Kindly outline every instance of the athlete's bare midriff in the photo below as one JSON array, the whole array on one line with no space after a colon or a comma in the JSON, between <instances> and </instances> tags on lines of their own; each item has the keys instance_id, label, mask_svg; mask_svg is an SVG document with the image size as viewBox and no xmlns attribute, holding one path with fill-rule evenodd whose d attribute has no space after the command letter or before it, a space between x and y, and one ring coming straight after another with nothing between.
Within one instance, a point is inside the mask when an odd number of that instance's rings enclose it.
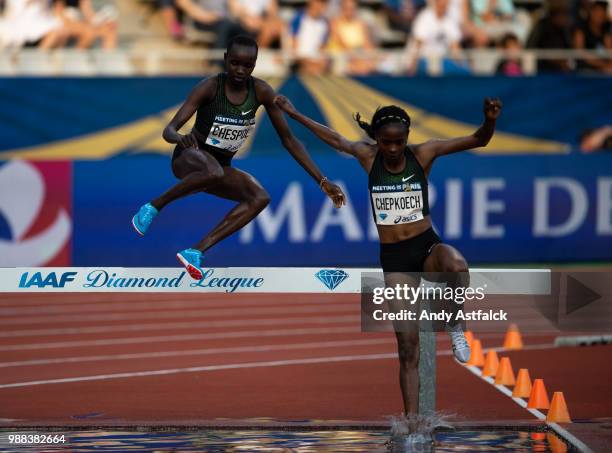
<instances>
[{"instance_id":1,"label":"athlete's bare midriff","mask_svg":"<svg viewBox=\"0 0 612 453\"><path fill-rule=\"evenodd\" d=\"M379 234L380 243L397 243L417 236L432 227L431 218L429 214L421 220L407 224L397 225L377 225L378 234Z\"/></svg>"}]
</instances>

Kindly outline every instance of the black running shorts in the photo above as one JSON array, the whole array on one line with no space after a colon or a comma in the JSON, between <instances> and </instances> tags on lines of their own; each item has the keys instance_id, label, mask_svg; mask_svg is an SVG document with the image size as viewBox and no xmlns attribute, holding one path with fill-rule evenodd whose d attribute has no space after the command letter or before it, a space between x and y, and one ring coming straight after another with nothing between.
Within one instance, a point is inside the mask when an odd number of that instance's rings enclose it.
<instances>
[{"instance_id":1,"label":"black running shorts","mask_svg":"<svg viewBox=\"0 0 612 453\"><path fill-rule=\"evenodd\" d=\"M424 262L436 245L442 242L441 238L436 234L432 227L415 237L395 243L380 243L380 261L383 272L424 272Z\"/></svg>"},{"instance_id":2,"label":"black running shorts","mask_svg":"<svg viewBox=\"0 0 612 453\"><path fill-rule=\"evenodd\" d=\"M232 162L233 154L229 155L224 154L220 152L216 152L208 147L205 148L201 141L199 139L198 141L200 149L209 154L219 162L222 167L230 167ZM185 148L181 147L178 143L175 147L172 158L172 162L179 157Z\"/></svg>"}]
</instances>

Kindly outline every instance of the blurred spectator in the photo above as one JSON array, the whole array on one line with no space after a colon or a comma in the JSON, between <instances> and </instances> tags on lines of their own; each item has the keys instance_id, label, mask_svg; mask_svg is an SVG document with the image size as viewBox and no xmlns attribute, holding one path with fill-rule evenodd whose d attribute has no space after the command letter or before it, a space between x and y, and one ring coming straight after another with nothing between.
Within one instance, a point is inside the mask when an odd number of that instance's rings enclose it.
<instances>
[{"instance_id":1,"label":"blurred spectator","mask_svg":"<svg viewBox=\"0 0 612 453\"><path fill-rule=\"evenodd\" d=\"M234 17L238 18L243 28L249 33L255 37L260 48L266 48L279 41L284 29L284 25L278 14L278 5L277 0L230 0L233 7L233 13Z\"/></svg>"},{"instance_id":2,"label":"blurred spectator","mask_svg":"<svg viewBox=\"0 0 612 453\"><path fill-rule=\"evenodd\" d=\"M64 44L69 36L64 28L61 20L54 15L48 0L5 0L5 6L3 18L0 22L0 47L10 47L33 46L43 49L48 49L58 47Z\"/></svg>"},{"instance_id":3,"label":"blurred spectator","mask_svg":"<svg viewBox=\"0 0 612 453\"><path fill-rule=\"evenodd\" d=\"M470 3L470 0L449 0L448 15L456 22L460 25L463 38L462 44L466 47L483 47L489 44L489 38L484 30L476 25L472 19Z\"/></svg>"},{"instance_id":4,"label":"blurred spectator","mask_svg":"<svg viewBox=\"0 0 612 453\"><path fill-rule=\"evenodd\" d=\"M69 34L77 39L76 47L80 49L85 49L91 47L99 38L104 49L113 49L117 47L117 12L111 5L107 5L98 11L94 10L91 0L55 0L55 11L58 16L63 22L65 28Z\"/></svg>"},{"instance_id":5,"label":"blurred spectator","mask_svg":"<svg viewBox=\"0 0 612 453\"><path fill-rule=\"evenodd\" d=\"M192 20L195 28L202 31L215 33L215 40L212 46L216 49L226 49L231 38L237 35L245 33L245 30L241 27L239 23L229 18L229 5L227 0L176 0L177 6Z\"/></svg>"},{"instance_id":6,"label":"blurred spectator","mask_svg":"<svg viewBox=\"0 0 612 453\"><path fill-rule=\"evenodd\" d=\"M324 17L327 5L325 0L310 0L304 10L296 15L291 24L291 35L292 45L297 61L297 69L301 72L319 75L326 71L329 65L329 59L321 54L327 42L329 33L329 26L327 21Z\"/></svg>"},{"instance_id":7,"label":"blurred spectator","mask_svg":"<svg viewBox=\"0 0 612 453\"><path fill-rule=\"evenodd\" d=\"M514 6L512 0L470 0L473 21L476 26L482 30L491 41L495 41L499 39L504 35L508 33L513 33L523 42L526 40L531 23L528 14L522 11L517 11Z\"/></svg>"},{"instance_id":8,"label":"blurred spectator","mask_svg":"<svg viewBox=\"0 0 612 453\"><path fill-rule=\"evenodd\" d=\"M383 11L386 16L389 27L393 30L410 33L413 21L418 11L425 6L425 0L384 0L383 5Z\"/></svg>"},{"instance_id":9,"label":"blurred spectator","mask_svg":"<svg viewBox=\"0 0 612 453\"><path fill-rule=\"evenodd\" d=\"M598 128L585 130L581 135L580 140L580 148L582 152L587 153L598 151L612 151L612 125L606 125Z\"/></svg>"},{"instance_id":10,"label":"blurred spectator","mask_svg":"<svg viewBox=\"0 0 612 453\"><path fill-rule=\"evenodd\" d=\"M448 0L433 0L430 6L427 7L418 14L415 20L411 40L407 46L408 74L415 74L418 69L418 57L443 57L449 54L457 59L458 56L462 35L457 18L454 18L448 14ZM452 70L451 66L448 69Z\"/></svg>"},{"instance_id":11,"label":"blurred spectator","mask_svg":"<svg viewBox=\"0 0 612 453\"><path fill-rule=\"evenodd\" d=\"M177 8L174 0L158 0L161 13L162 19L166 28L172 39L177 40L181 40L184 36L183 29L180 21L177 14Z\"/></svg>"},{"instance_id":12,"label":"blurred spectator","mask_svg":"<svg viewBox=\"0 0 612 453\"><path fill-rule=\"evenodd\" d=\"M357 16L358 11L356 0L342 0L340 14L332 20L330 25L331 29L329 44L328 48L331 50L340 50L352 52L359 51L370 51L374 49L372 42L369 35L369 31L366 23ZM377 62L373 57L356 57L350 57L348 64L348 71L350 74L363 75L370 73L375 69Z\"/></svg>"},{"instance_id":13,"label":"blurred spectator","mask_svg":"<svg viewBox=\"0 0 612 453\"><path fill-rule=\"evenodd\" d=\"M574 33L574 47L577 49L584 49L598 51L612 50L612 36L607 18L607 2L597 1L590 5L587 21L579 24ZM589 57L577 62L579 69L587 69L600 71L608 73L612 73L612 60L603 58Z\"/></svg>"},{"instance_id":14,"label":"blurred spectator","mask_svg":"<svg viewBox=\"0 0 612 453\"><path fill-rule=\"evenodd\" d=\"M335 17L339 15L341 10L341 4L342 0L326 0L326 5L327 3L326 9L325 16L328 20L328 21Z\"/></svg>"},{"instance_id":15,"label":"blurred spectator","mask_svg":"<svg viewBox=\"0 0 612 453\"><path fill-rule=\"evenodd\" d=\"M548 14L538 21L532 30L527 43L527 47L533 49L571 49L571 19L568 5L563 1L555 1L550 4L548 8ZM572 70L572 61L564 58L559 59L539 58L537 67L539 72L549 72L553 71L562 72L567 72Z\"/></svg>"},{"instance_id":16,"label":"blurred spectator","mask_svg":"<svg viewBox=\"0 0 612 453\"><path fill-rule=\"evenodd\" d=\"M525 75L522 66L521 55L522 47L517 37L513 34L509 33L504 36L500 42L500 47L502 48L504 56L498 65L496 71L497 74L508 76L520 76Z\"/></svg>"},{"instance_id":17,"label":"blurred spectator","mask_svg":"<svg viewBox=\"0 0 612 453\"><path fill-rule=\"evenodd\" d=\"M572 15L578 24L579 23L586 22L588 19L590 6L593 0L574 0L572 3Z\"/></svg>"}]
</instances>

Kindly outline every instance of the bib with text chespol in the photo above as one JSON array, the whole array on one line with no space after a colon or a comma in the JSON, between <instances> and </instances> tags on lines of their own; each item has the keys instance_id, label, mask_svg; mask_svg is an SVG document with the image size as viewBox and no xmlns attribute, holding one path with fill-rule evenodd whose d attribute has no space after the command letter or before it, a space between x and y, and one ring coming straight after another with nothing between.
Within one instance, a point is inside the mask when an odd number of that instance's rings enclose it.
<instances>
[{"instance_id":1,"label":"bib with text chespol","mask_svg":"<svg viewBox=\"0 0 612 453\"><path fill-rule=\"evenodd\" d=\"M210 129L210 131L206 139L206 144L231 152L235 152L239 150L251 133L255 126L255 119L240 119L217 115Z\"/></svg>"}]
</instances>

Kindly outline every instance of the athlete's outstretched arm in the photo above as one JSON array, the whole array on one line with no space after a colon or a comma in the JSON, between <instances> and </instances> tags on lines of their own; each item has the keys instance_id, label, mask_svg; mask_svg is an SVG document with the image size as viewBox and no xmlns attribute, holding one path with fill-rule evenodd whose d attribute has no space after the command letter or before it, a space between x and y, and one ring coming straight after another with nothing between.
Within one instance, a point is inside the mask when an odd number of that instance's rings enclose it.
<instances>
[{"instance_id":1,"label":"athlete's outstretched arm","mask_svg":"<svg viewBox=\"0 0 612 453\"><path fill-rule=\"evenodd\" d=\"M415 146L415 152L421 164L424 168L429 167L435 158L441 156L457 152L485 146L488 144L494 133L495 129L496 121L501 111L502 105L501 100L497 98L485 98L483 108L484 120L480 128L471 135L467 136L444 140L431 140L422 144Z\"/></svg>"},{"instance_id":2,"label":"athlete's outstretched arm","mask_svg":"<svg viewBox=\"0 0 612 453\"><path fill-rule=\"evenodd\" d=\"M268 84L261 80L257 80L257 96L259 100L265 107L275 129L281 140L283 145L297 162L315 179L322 189L333 202L337 208L345 204L345 197L340 187L324 178L319 169L304 148L301 142L292 133L286 121L282 112L274 102L275 95L274 91Z\"/></svg>"},{"instance_id":3,"label":"athlete's outstretched arm","mask_svg":"<svg viewBox=\"0 0 612 453\"><path fill-rule=\"evenodd\" d=\"M183 104L165 128L162 135L164 139L169 143L174 144L179 143L183 148L192 147L198 148L198 143L196 137L191 133L184 135L180 134L178 131L193 115L201 104L208 102L213 98L216 88L216 78L209 78L202 81L195 86Z\"/></svg>"},{"instance_id":4,"label":"athlete's outstretched arm","mask_svg":"<svg viewBox=\"0 0 612 453\"><path fill-rule=\"evenodd\" d=\"M317 122L298 111L288 98L282 95L277 95L273 102L292 118L302 124L317 136L321 140L332 147L340 151L351 155L359 159L362 165L367 167L367 161L372 159L375 153L371 145L363 141L356 142L350 141L334 130L324 125Z\"/></svg>"}]
</instances>

